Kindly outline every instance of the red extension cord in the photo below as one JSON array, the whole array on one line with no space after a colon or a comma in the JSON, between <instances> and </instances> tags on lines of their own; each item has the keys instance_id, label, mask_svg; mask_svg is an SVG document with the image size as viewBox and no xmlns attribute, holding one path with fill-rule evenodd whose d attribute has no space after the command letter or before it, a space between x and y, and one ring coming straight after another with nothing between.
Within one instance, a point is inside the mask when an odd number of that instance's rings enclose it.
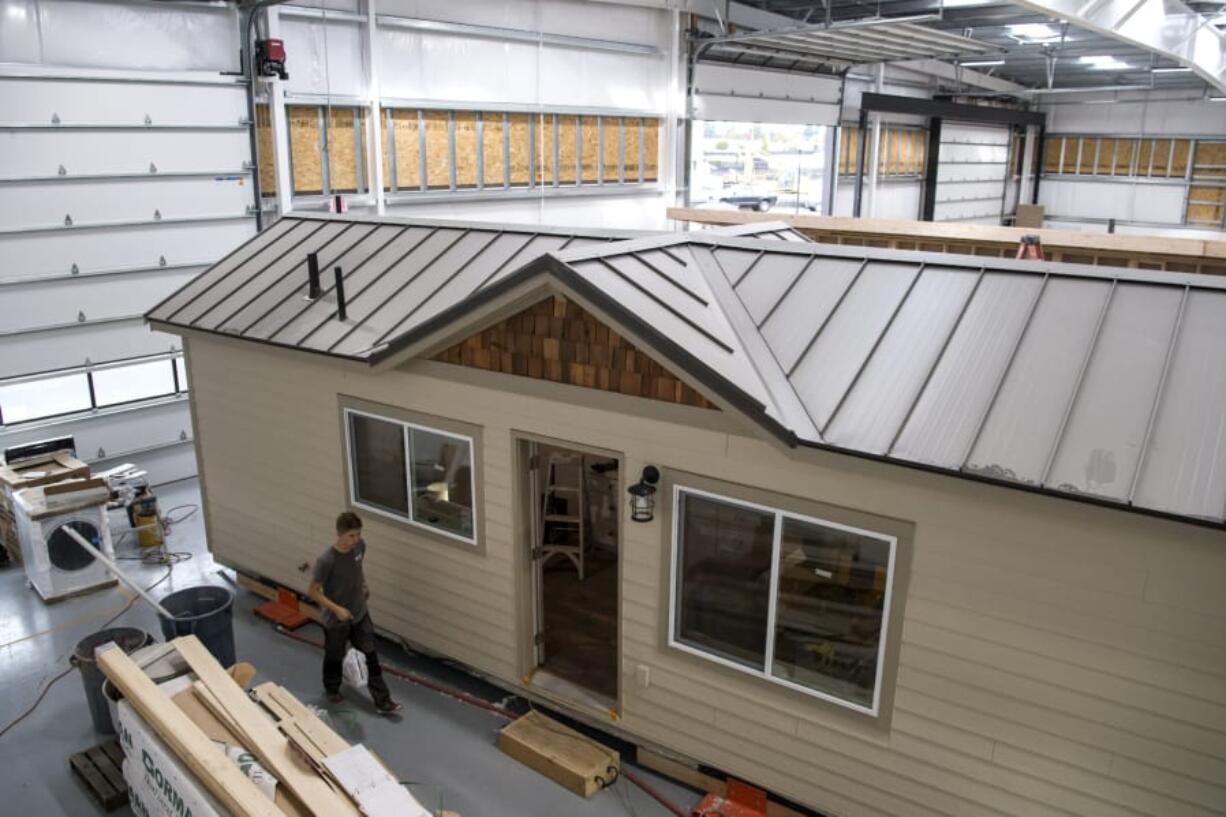
<instances>
[{"instance_id":1,"label":"red extension cord","mask_svg":"<svg viewBox=\"0 0 1226 817\"><path fill-rule=\"evenodd\" d=\"M391 666L383 665L382 670L398 677L466 703L494 713L508 720L516 720L518 716L501 705L492 703L454 688L436 682L414 673L407 672ZM672 802L645 780L634 773L623 768L620 773L677 817L692 817L689 813ZM306 637L277 626L276 631L287 638L322 649L324 645L318 640Z\"/></svg>"}]
</instances>

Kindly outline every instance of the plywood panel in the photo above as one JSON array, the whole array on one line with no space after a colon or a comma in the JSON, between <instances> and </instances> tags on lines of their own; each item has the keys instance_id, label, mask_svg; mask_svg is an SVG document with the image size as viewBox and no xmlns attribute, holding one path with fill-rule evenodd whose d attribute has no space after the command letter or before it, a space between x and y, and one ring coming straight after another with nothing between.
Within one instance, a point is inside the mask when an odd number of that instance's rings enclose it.
<instances>
[{"instance_id":1,"label":"plywood panel","mask_svg":"<svg viewBox=\"0 0 1226 817\"><path fill-rule=\"evenodd\" d=\"M1131 175L1133 156L1137 149L1137 140L1124 138L1116 139L1116 154L1113 175L1118 176L1126 176Z\"/></svg>"},{"instance_id":2,"label":"plywood panel","mask_svg":"<svg viewBox=\"0 0 1226 817\"><path fill-rule=\"evenodd\" d=\"M355 108L331 108L326 111L327 143L330 186L331 192L356 192L358 188L359 168L360 159L355 141Z\"/></svg>"},{"instance_id":3,"label":"plywood panel","mask_svg":"<svg viewBox=\"0 0 1226 817\"><path fill-rule=\"evenodd\" d=\"M657 181L659 176L660 120L656 119L646 119L645 123L644 146L644 181Z\"/></svg>"},{"instance_id":4,"label":"plywood panel","mask_svg":"<svg viewBox=\"0 0 1226 817\"><path fill-rule=\"evenodd\" d=\"M1186 174L1188 167L1190 151L1190 144L1189 140L1183 139L1174 140L1174 152L1171 158L1167 173L1168 177L1177 178L1183 178Z\"/></svg>"},{"instance_id":5,"label":"plywood panel","mask_svg":"<svg viewBox=\"0 0 1226 817\"><path fill-rule=\"evenodd\" d=\"M531 137L530 114L510 114L509 123L510 181L513 186L527 186L531 179L531 172L530 167L533 147Z\"/></svg>"},{"instance_id":6,"label":"plywood panel","mask_svg":"<svg viewBox=\"0 0 1226 817\"><path fill-rule=\"evenodd\" d=\"M621 119L617 117L604 117L602 121L603 137L603 149L602 178L605 184L619 181L620 172L621 136Z\"/></svg>"},{"instance_id":7,"label":"plywood panel","mask_svg":"<svg viewBox=\"0 0 1226 817\"><path fill-rule=\"evenodd\" d=\"M1154 140L1148 139L1139 140L1136 150L1137 152L1136 175L1142 177L1148 175L1150 168L1150 163L1154 155Z\"/></svg>"},{"instance_id":8,"label":"plywood panel","mask_svg":"<svg viewBox=\"0 0 1226 817\"><path fill-rule=\"evenodd\" d=\"M840 143L839 170L840 175L855 175L859 143L859 128L855 126L841 128L842 132Z\"/></svg>"},{"instance_id":9,"label":"plywood panel","mask_svg":"<svg viewBox=\"0 0 1226 817\"><path fill-rule=\"evenodd\" d=\"M1044 146L1043 169L1044 173L1059 173L1061 170L1060 157L1061 151L1065 141L1064 137L1055 137L1045 140Z\"/></svg>"},{"instance_id":10,"label":"plywood panel","mask_svg":"<svg viewBox=\"0 0 1226 817\"><path fill-rule=\"evenodd\" d=\"M634 183L639 180L641 170L640 165L641 125L642 119L636 118L625 118L625 182Z\"/></svg>"},{"instance_id":11,"label":"plywood panel","mask_svg":"<svg viewBox=\"0 0 1226 817\"><path fill-rule=\"evenodd\" d=\"M319 109L314 106L288 106L287 110L294 195L310 195L323 193L322 163L320 151L321 137L319 126Z\"/></svg>"},{"instance_id":12,"label":"plywood panel","mask_svg":"<svg viewBox=\"0 0 1226 817\"><path fill-rule=\"evenodd\" d=\"M1093 159L1093 140L1074 137L1064 137L1064 156L1061 172L1068 174L1077 173L1079 164L1079 152L1088 150L1090 159Z\"/></svg>"},{"instance_id":13,"label":"plywood panel","mask_svg":"<svg viewBox=\"0 0 1226 817\"><path fill-rule=\"evenodd\" d=\"M580 120L580 142L581 176L583 183L596 183L598 179L598 164L600 160L598 153L598 121L596 116L582 116Z\"/></svg>"},{"instance_id":14,"label":"plywood panel","mask_svg":"<svg viewBox=\"0 0 1226 817\"><path fill-rule=\"evenodd\" d=\"M450 174L451 152L448 133L449 129L448 114L444 111L425 111L424 115L427 187L431 189L450 188Z\"/></svg>"},{"instance_id":15,"label":"plywood panel","mask_svg":"<svg viewBox=\"0 0 1226 817\"><path fill-rule=\"evenodd\" d=\"M477 186L477 116L476 112L458 111L453 113L455 148L456 186L461 188Z\"/></svg>"},{"instance_id":16,"label":"plywood panel","mask_svg":"<svg viewBox=\"0 0 1226 817\"><path fill-rule=\"evenodd\" d=\"M268 104L256 104L257 163L259 168L259 177L262 197L275 197L276 187L275 159L270 110Z\"/></svg>"},{"instance_id":17,"label":"plywood panel","mask_svg":"<svg viewBox=\"0 0 1226 817\"><path fill-rule=\"evenodd\" d=\"M1196 146L1193 173L1193 178L1217 178L1226 176L1226 142L1212 142L1198 141Z\"/></svg>"},{"instance_id":18,"label":"plywood panel","mask_svg":"<svg viewBox=\"0 0 1226 817\"><path fill-rule=\"evenodd\" d=\"M1191 223L1220 225L1223 218L1223 206L1226 202L1226 188L1202 185L1194 185L1189 188L1189 195L1186 213L1186 220Z\"/></svg>"},{"instance_id":19,"label":"plywood panel","mask_svg":"<svg viewBox=\"0 0 1226 817\"><path fill-rule=\"evenodd\" d=\"M535 124L533 137L535 153L535 176L538 184L546 184L551 185L553 181L553 141L556 137L553 126L553 118L551 114L539 114L534 117Z\"/></svg>"},{"instance_id":20,"label":"plywood panel","mask_svg":"<svg viewBox=\"0 0 1226 817\"><path fill-rule=\"evenodd\" d=\"M1096 175L1110 175L1112 171L1113 153L1116 143L1116 139L1104 138L1093 140L1096 144L1095 153L1091 158L1093 171ZM1083 155L1083 168L1087 165Z\"/></svg>"},{"instance_id":21,"label":"plywood panel","mask_svg":"<svg viewBox=\"0 0 1226 817\"><path fill-rule=\"evenodd\" d=\"M577 118L572 116L560 116L558 117L559 125L558 131L559 145L559 167L558 171L559 183L564 184L575 184L577 179L576 171L577 153L576 147L577 133Z\"/></svg>"},{"instance_id":22,"label":"plywood panel","mask_svg":"<svg viewBox=\"0 0 1226 817\"><path fill-rule=\"evenodd\" d=\"M393 124L396 176L398 189L419 189L421 182L421 153L419 123L419 111L398 109L393 112Z\"/></svg>"},{"instance_id":23,"label":"plywood panel","mask_svg":"<svg viewBox=\"0 0 1226 817\"><path fill-rule=\"evenodd\" d=\"M481 114L483 130L482 141L483 173L483 184L487 187L499 187L504 185L506 165L504 154L504 136L505 132L502 112L487 112Z\"/></svg>"}]
</instances>

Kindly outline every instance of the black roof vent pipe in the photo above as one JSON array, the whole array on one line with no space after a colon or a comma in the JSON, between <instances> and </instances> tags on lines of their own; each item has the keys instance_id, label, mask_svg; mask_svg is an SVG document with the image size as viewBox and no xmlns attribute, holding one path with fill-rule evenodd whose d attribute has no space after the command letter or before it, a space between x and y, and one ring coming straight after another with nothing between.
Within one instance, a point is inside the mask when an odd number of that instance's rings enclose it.
<instances>
[{"instance_id":1,"label":"black roof vent pipe","mask_svg":"<svg viewBox=\"0 0 1226 817\"><path fill-rule=\"evenodd\" d=\"M346 304L343 283L343 275L341 266L334 267L335 283L335 290L337 305L337 319L341 321L346 321Z\"/></svg>"},{"instance_id":2,"label":"black roof vent pipe","mask_svg":"<svg viewBox=\"0 0 1226 817\"><path fill-rule=\"evenodd\" d=\"M308 269L308 284L309 284L307 296L308 300L315 300L319 298L321 294L320 275L317 253L309 253L307 257Z\"/></svg>"}]
</instances>

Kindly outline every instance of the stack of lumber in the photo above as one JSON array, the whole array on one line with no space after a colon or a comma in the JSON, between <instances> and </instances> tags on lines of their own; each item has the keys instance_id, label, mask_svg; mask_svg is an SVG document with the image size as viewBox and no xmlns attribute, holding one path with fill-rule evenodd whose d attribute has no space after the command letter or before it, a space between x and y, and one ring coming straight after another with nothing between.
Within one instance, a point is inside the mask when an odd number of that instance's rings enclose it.
<instances>
[{"instance_id":1,"label":"stack of lumber","mask_svg":"<svg viewBox=\"0 0 1226 817\"><path fill-rule=\"evenodd\" d=\"M99 652L99 666L124 696L118 707L120 740L127 756L123 770L139 814L234 815L238 817L379 817L431 817L364 747L352 747L284 688L270 683L260 684L249 696L243 685L254 675L239 665L227 673L194 635L170 642L193 674L158 686L119 648ZM360 756L359 765L341 761Z\"/></svg>"}]
</instances>

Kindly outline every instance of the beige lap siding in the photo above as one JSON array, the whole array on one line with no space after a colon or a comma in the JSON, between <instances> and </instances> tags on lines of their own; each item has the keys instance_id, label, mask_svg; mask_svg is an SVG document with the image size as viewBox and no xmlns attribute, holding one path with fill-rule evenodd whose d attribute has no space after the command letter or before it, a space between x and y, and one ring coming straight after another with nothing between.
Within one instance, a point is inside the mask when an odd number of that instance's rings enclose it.
<instances>
[{"instance_id":1,"label":"beige lap siding","mask_svg":"<svg viewBox=\"0 0 1226 817\"><path fill-rule=\"evenodd\" d=\"M515 595L525 566L515 552L512 431L533 433L623 452L629 479L648 463L914 522L915 534L892 719L886 731L860 716L663 646L664 580L669 554L661 513L648 525L625 521L621 610L622 727L648 740L725 769L808 805L839 815L1101 815L1173 817L1226 814L1226 618L1220 601L1226 584L1226 533L819 452L787 453L764 441L689 424L670 423L419 374L370 374L311 356L193 337L188 355L207 499L210 543L221 560L304 589L308 577L296 568L330 540L332 521L346 494L337 394L345 394L482 426L485 503L478 513L485 556L418 536L366 514L373 613L381 625L514 684L527 669L518 625L526 612ZM639 665L651 672L646 690L635 684ZM485 385L501 376L467 375Z\"/></svg>"}]
</instances>

